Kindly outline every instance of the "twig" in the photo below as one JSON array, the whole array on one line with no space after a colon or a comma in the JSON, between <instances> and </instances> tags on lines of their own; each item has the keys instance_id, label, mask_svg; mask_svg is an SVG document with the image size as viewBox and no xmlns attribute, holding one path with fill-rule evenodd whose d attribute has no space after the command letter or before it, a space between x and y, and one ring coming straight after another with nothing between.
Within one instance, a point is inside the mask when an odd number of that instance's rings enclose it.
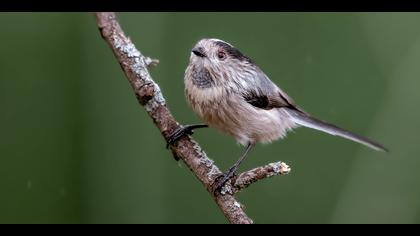
<instances>
[{"instance_id":1,"label":"twig","mask_svg":"<svg viewBox=\"0 0 420 236\"><path fill-rule=\"evenodd\" d=\"M109 45L132 87L139 103L143 106L165 139L167 141L171 134L180 127L168 109L164 98L158 85L152 79L148 71L147 67L158 64L158 61L144 56L139 52L129 38L126 37L119 24L114 13L96 13L97 24L103 38ZM174 155L182 160L206 188L211 195L230 223L243 224L249 224L253 222L244 212L240 203L235 200L232 193L237 192L246 187L251 183L261 179L266 178L275 173L287 173L276 170L277 166L283 171L279 164L272 167L261 167L244 173L239 176L230 191L213 192L212 185L217 177L222 174L218 167L207 156L198 144L189 137L183 137L178 141L176 145L171 145L170 147Z\"/></svg>"},{"instance_id":2,"label":"twig","mask_svg":"<svg viewBox=\"0 0 420 236\"><path fill-rule=\"evenodd\" d=\"M291 170L289 166L286 163L282 162L277 162L275 163L271 163L267 165L262 167L258 167L254 169L241 173L236 179L233 186L233 193L236 193L247 187L251 184L257 181L277 175L284 175L288 174Z\"/></svg>"}]
</instances>

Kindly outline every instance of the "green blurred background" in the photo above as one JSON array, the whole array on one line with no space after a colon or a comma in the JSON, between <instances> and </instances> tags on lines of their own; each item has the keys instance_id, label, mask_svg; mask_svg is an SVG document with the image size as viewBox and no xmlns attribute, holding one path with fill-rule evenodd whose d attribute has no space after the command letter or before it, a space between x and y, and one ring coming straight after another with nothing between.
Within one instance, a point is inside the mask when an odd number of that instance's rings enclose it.
<instances>
[{"instance_id":1,"label":"green blurred background","mask_svg":"<svg viewBox=\"0 0 420 236\"><path fill-rule=\"evenodd\" d=\"M420 223L420 158L419 154L420 112L420 14L412 13L119 13L120 24L143 54L161 60L159 66L151 70L152 76L159 84L175 117L182 123L194 123L199 121L185 102L183 76L192 46L202 37L220 38L233 44L255 60L257 64L299 104L313 115L382 142L390 149L390 153L375 152L361 145L303 128L295 130L285 140L257 147L243 165L242 170L280 160L293 167L289 175L259 182L239 194L238 198L256 223ZM0 113L0 223L226 223L225 219L207 192L183 164L175 162L163 139L144 110L139 106L127 81L107 44L100 37L93 13L0 13L0 20ZM227 169L238 157L242 150L233 139L211 129L197 131L194 137L221 169Z\"/></svg>"}]
</instances>

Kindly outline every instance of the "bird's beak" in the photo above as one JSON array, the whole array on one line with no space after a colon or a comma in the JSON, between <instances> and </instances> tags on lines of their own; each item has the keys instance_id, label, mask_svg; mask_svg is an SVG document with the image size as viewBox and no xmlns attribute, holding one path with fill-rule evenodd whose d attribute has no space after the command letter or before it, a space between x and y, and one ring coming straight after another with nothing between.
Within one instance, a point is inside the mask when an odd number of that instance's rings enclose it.
<instances>
[{"instance_id":1,"label":"bird's beak","mask_svg":"<svg viewBox=\"0 0 420 236\"><path fill-rule=\"evenodd\" d=\"M192 49L192 54L193 52L196 56L201 57L206 57L206 55L203 48L201 47L196 47Z\"/></svg>"}]
</instances>

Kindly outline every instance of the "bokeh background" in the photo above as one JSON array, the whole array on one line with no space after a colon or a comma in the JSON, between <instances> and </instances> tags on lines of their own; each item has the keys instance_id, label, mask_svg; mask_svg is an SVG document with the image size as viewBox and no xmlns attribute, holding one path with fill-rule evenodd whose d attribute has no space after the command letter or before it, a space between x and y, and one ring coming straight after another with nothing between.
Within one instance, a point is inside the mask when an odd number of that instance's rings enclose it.
<instances>
[{"instance_id":1,"label":"bokeh background","mask_svg":"<svg viewBox=\"0 0 420 236\"><path fill-rule=\"evenodd\" d=\"M255 60L257 64L301 106L315 116L380 141L390 149L390 153L375 152L361 145L304 128L295 130L284 140L268 145L258 145L242 166L242 170L280 160L292 166L292 174L259 182L239 194L238 198L246 207L246 212L258 223L420 223L420 109L420 14L414 13L119 13L121 26L144 54L160 60L159 66L151 70L152 76L159 84L175 117L182 123L194 123L199 121L185 102L183 76L193 44L205 37L220 38L233 44ZM0 223L226 223L225 218L202 186L182 163L175 162L162 137L136 99L109 47L100 36L92 13L0 13L0 68ZM220 168L226 169L237 159L242 150L233 139L211 129L196 131L194 137Z\"/></svg>"}]
</instances>

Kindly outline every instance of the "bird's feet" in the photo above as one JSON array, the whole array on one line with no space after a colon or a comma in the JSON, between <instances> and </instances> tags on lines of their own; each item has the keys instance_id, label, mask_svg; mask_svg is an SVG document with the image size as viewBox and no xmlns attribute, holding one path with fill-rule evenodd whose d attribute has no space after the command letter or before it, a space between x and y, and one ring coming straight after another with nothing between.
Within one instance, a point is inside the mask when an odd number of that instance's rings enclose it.
<instances>
[{"instance_id":1,"label":"bird's feet","mask_svg":"<svg viewBox=\"0 0 420 236\"><path fill-rule=\"evenodd\" d=\"M181 127L173 132L170 136L167 141L166 148L168 148L170 144L171 145L172 145L177 141L183 136L188 134L189 135L193 135L193 130L187 128L189 127Z\"/></svg>"},{"instance_id":2,"label":"bird's feet","mask_svg":"<svg viewBox=\"0 0 420 236\"><path fill-rule=\"evenodd\" d=\"M235 175L235 168L232 168L232 166L229 170L218 177L213 184L213 192L215 192L219 190L221 191L222 189L228 181L232 179Z\"/></svg>"},{"instance_id":3,"label":"bird's feet","mask_svg":"<svg viewBox=\"0 0 420 236\"><path fill-rule=\"evenodd\" d=\"M185 135L191 135L194 133L194 129L208 127L207 125L203 124L195 124L193 125L186 125L174 131L170 136L167 141L166 149L167 148L171 145L175 144L179 139Z\"/></svg>"}]
</instances>

